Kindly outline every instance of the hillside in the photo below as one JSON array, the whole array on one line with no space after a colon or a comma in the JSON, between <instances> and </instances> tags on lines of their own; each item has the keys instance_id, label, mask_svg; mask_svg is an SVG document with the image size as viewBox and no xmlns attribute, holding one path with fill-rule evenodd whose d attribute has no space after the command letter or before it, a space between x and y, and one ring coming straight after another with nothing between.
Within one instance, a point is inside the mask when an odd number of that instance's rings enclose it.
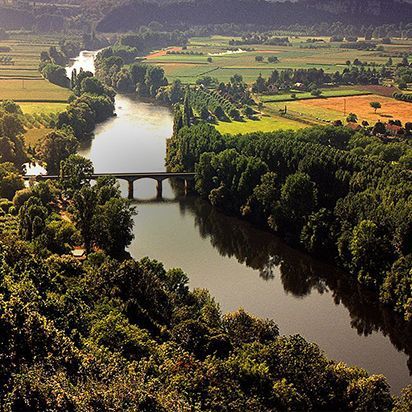
<instances>
[{"instance_id":1,"label":"hillside","mask_svg":"<svg viewBox=\"0 0 412 412\"><path fill-rule=\"evenodd\" d=\"M365 1L347 0L334 1L330 0L303 0L297 3L289 2L270 2L262 0L197 0L190 2L180 2L172 4L157 4L144 1L135 1L123 3L109 11L97 26L97 31L110 32L132 30L156 20L170 26L220 24L226 23L247 24L255 24L275 26L283 26L297 23L310 25L322 22L342 21L348 23L362 25L391 23L396 24L400 22L408 23L411 19L412 13L412 5L391 0L369 0Z\"/></svg>"}]
</instances>

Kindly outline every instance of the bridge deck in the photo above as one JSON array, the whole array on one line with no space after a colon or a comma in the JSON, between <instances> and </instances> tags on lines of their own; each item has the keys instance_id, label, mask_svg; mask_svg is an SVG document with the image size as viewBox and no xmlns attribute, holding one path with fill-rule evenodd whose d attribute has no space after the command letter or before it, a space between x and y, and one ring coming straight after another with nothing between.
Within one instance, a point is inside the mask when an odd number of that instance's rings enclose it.
<instances>
[{"instance_id":1,"label":"bridge deck","mask_svg":"<svg viewBox=\"0 0 412 412\"><path fill-rule=\"evenodd\" d=\"M124 173L121 172L117 173L111 172L113 173L96 173L91 175L91 179L95 179L106 176L113 177L119 179L132 180L136 180L144 178L159 179L175 178L186 179L191 179L195 177L195 173L187 172L178 173L170 172L146 172ZM23 179L27 180L34 179L58 180L61 177L57 175L24 175Z\"/></svg>"}]
</instances>

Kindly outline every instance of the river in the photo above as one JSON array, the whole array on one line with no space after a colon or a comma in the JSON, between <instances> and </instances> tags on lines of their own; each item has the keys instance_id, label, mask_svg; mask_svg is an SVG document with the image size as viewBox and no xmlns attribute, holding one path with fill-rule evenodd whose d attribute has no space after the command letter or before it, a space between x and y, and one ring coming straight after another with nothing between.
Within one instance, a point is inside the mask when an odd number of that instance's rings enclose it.
<instances>
[{"instance_id":1,"label":"river","mask_svg":"<svg viewBox=\"0 0 412 412\"><path fill-rule=\"evenodd\" d=\"M135 259L147 256L162 261L167 268L180 267L188 274L191 288L207 288L220 304L222 312L232 311L241 307L259 317L272 319L278 324L282 334L299 334L320 345L329 358L364 367L368 372L386 375L394 393L411 382L407 359L410 363L412 334L401 321L375 303L375 299L346 280L345 274L337 273L336 269L288 247L277 237L237 219L225 216L195 196L184 196L181 190L164 181L163 200L156 200L156 181L142 180L135 183L135 205L138 211L134 228L135 238L128 250ZM116 172L160 171L165 170L166 139L171 136L173 118L169 109L119 94L116 98L117 116L98 126L92 141L81 147L80 154L92 160L97 173ZM93 71L93 52L82 52L68 70L81 67ZM120 182L123 193L127 194L126 184Z\"/></svg>"}]
</instances>

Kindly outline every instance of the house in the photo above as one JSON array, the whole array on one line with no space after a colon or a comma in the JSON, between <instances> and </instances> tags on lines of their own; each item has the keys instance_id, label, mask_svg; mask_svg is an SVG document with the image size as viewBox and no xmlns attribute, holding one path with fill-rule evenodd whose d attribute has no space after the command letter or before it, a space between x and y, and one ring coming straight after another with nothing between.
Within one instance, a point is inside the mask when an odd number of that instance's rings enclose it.
<instances>
[{"instance_id":1,"label":"house","mask_svg":"<svg viewBox=\"0 0 412 412\"><path fill-rule=\"evenodd\" d=\"M75 247L71 252L72 256L77 259L80 260L85 260L86 258L86 250L80 247Z\"/></svg>"},{"instance_id":2,"label":"house","mask_svg":"<svg viewBox=\"0 0 412 412\"><path fill-rule=\"evenodd\" d=\"M348 122L346 125L346 127L352 130L357 132L358 131L362 130L362 126L360 124L353 122Z\"/></svg>"},{"instance_id":3,"label":"house","mask_svg":"<svg viewBox=\"0 0 412 412\"><path fill-rule=\"evenodd\" d=\"M401 126L394 124L387 123L385 126L386 132L391 136L396 137L404 134L404 130Z\"/></svg>"}]
</instances>

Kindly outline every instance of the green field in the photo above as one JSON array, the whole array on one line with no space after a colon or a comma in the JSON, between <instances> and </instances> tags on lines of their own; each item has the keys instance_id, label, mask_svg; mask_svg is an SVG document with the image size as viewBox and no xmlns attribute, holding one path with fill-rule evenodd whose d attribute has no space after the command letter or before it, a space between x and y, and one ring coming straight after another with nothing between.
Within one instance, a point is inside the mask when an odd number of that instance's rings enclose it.
<instances>
[{"instance_id":1,"label":"green field","mask_svg":"<svg viewBox=\"0 0 412 412\"><path fill-rule=\"evenodd\" d=\"M50 47L58 44L59 38L55 36L43 35L45 36L27 35L21 35L13 34L11 39L0 41L0 47L10 47L10 52L0 52L0 56L7 56L13 58L13 65L5 65L0 64L0 100L8 99L12 99L18 102L49 102L63 103L67 101L70 91L61 87L54 85L43 79L38 69L40 61L40 53Z\"/></svg>"},{"instance_id":2,"label":"green field","mask_svg":"<svg viewBox=\"0 0 412 412\"><path fill-rule=\"evenodd\" d=\"M18 102L49 102L62 103L66 102L70 94L70 90L54 85L43 79L39 80L15 79L0 79L0 100L12 99Z\"/></svg>"},{"instance_id":3,"label":"green field","mask_svg":"<svg viewBox=\"0 0 412 412\"><path fill-rule=\"evenodd\" d=\"M55 103L41 102L31 103L27 102L19 103L19 104L24 114L39 114L44 113L48 114L53 113L58 113L64 111L67 107L67 103Z\"/></svg>"},{"instance_id":4,"label":"green field","mask_svg":"<svg viewBox=\"0 0 412 412\"><path fill-rule=\"evenodd\" d=\"M38 70L40 61L40 53L52 46L58 44L59 39L54 36L19 35L13 34L11 39L0 41L0 47L10 47L10 52L0 52L0 56L7 56L12 57L13 64L8 65L0 64L0 100L15 100L20 106L24 114L24 125L26 130L24 137L27 146L32 146L50 131L49 124L51 119L55 119L58 113L64 111L67 105L67 100L71 93L69 90L50 83L43 78Z\"/></svg>"},{"instance_id":5,"label":"green field","mask_svg":"<svg viewBox=\"0 0 412 412\"><path fill-rule=\"evenodd\" d=\"M328 38L323 38L325 43L317 44L315 49L310 47L306 41L308 37L291 37L291 46L250 45L237 47L241 49L255 49L251 51L246 51L238 54L228 53L229 42L233 37L218 36L202 37L197 37L190 39L186 52L202 52L204 56L196 56L173 54L154 55L148 58L148 63L156 64L164 68L167 77L171 80L179 78L185 83L193 84L200 76L209 75L225 82L229 80L234 74L241 74L247 83L253 83L260 73L267 78L274 69L280 70L284 69L313 68L321 69L330 73L343 70L346 66L346 60L352 61L357 58L371 66L384 64L389 58L384 56L385 52L399 52L412 49L412 40L400 40L384 47L384 52L372 51L364 51L340 48L340 44L330 43ZM267 58L274 55L279 58L279 63L268 63ZM255 58L258 54L265 58L263 62L256 62ZM394 64L400 62L401 58L393 58ZM212 57L212 63L207 62L208 57Z\"/></svg>"},{"instance_id":6,"label":"green field","mask_svg":"<svg viewBox=\"0 0 412 412\"><path fill-rule=\"evenodd\" d=\"M297 130L307 126L300 122L292 120L279 116L273 116L265 115L257 120L246 120L241 122L237 121L227 122L220 122L216 125L216 129L223 134L242 134L261 131L262 132L268 132L280 129L288 129Z\"/></svg>"}]
</instances>

